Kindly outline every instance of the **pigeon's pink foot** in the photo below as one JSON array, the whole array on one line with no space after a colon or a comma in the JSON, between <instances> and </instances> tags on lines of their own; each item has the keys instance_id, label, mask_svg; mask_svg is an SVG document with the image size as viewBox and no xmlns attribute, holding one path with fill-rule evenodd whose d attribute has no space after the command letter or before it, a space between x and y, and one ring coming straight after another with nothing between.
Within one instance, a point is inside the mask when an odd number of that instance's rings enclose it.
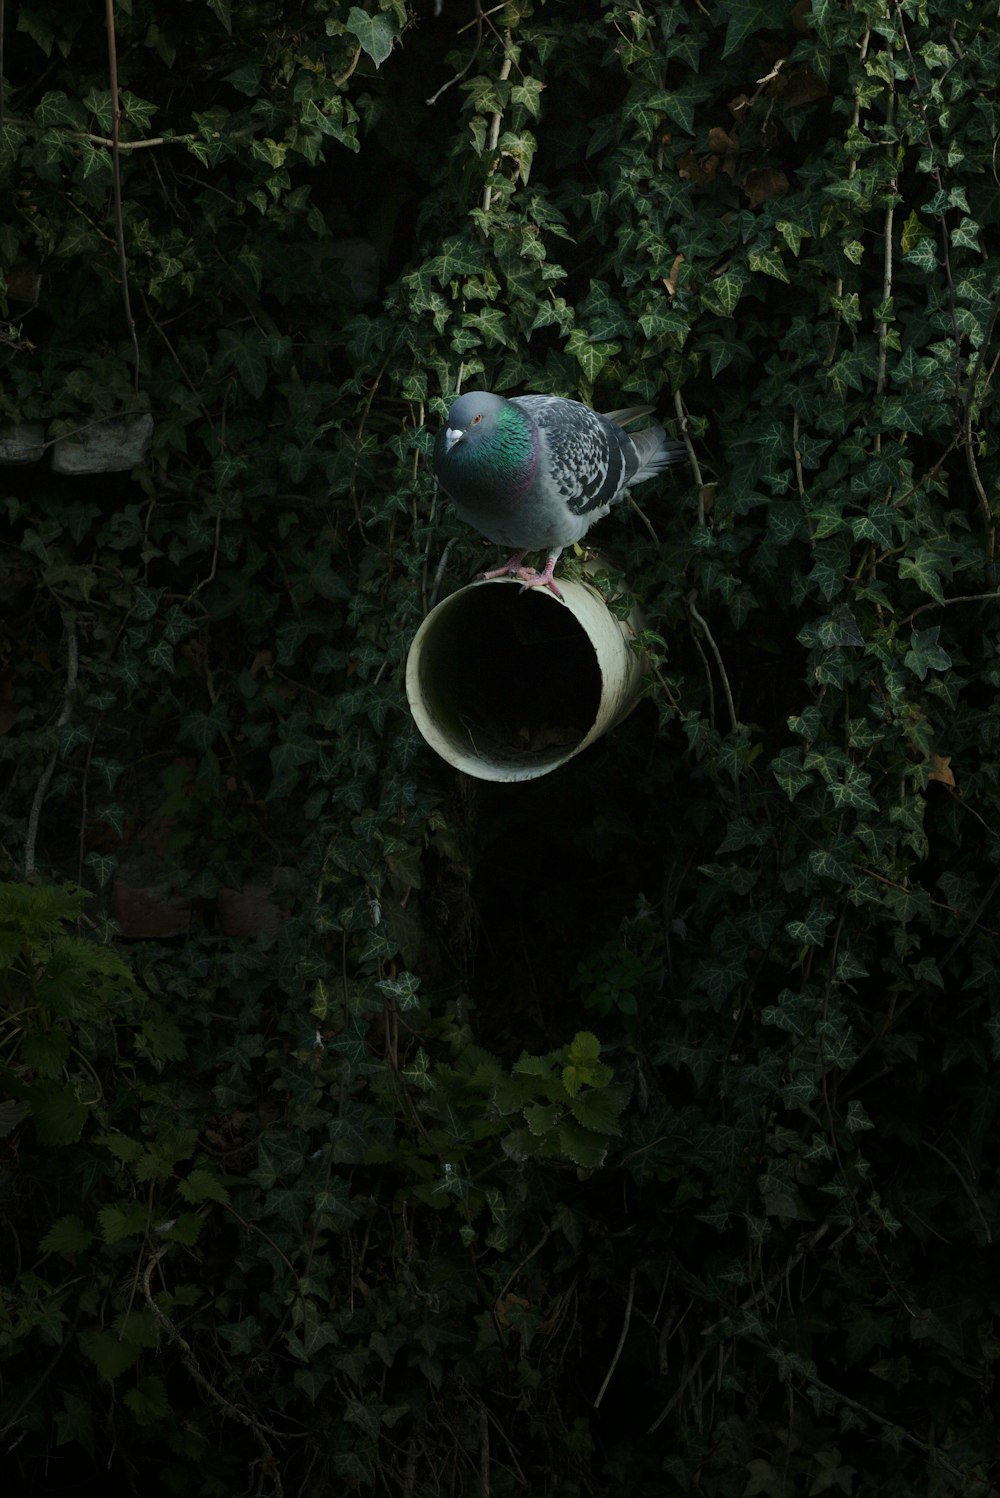
<instances>
[{"instance_id":1,"label":"pigeon's pink foot","mask_svg":"<svg viewBox=\"0 0 1000 1498\"><path fill-rule=\"evenodd\" d=\"M547 556L545 568L542 572L537 572L527 568L519 567L515 574L524 587L542 586L548 587L556 597L562 599L562 594L554 579L554 567L562 549L551 553Z\"/></svg>"},{"instance_id":2,"label":"pigeon's pink foot","mask_svg":"<svg viewBox=\"0 0 1000 1498\"><path fill-rule=\"evenodd\" d=\"M490 580L501 577L520 574L522 560L526 554L525 549L514 554L501 567L478 574L481 580Z\"/></svg>"}]
</instances>

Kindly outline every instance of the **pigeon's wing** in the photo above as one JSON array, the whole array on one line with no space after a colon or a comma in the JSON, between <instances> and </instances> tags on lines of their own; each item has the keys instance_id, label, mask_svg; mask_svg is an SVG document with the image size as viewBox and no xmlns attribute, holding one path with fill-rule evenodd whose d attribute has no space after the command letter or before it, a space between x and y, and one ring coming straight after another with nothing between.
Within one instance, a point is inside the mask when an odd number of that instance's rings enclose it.
<instances>
[{"instance_id":1,"label":"pigeon's wing","mask_svg":"<svg viewBox=\"0 0 1000 1498\"><path fill-rule=\"evenodd\" d=\"M623 427L635 420L653 414L655 407L651 405L639 405L603 413L606 419L618 425Z\"/></svg>"},{"instance_id":2,"label":"pigeon's wing","mask_svg":"<svg viewBox=\"0 0 1000 1498\"><path fill-rule=\"evenodd\" d=\"M536 482L544 486L552 502L564 504L572 514L581 515L606 511L624 489L638 465L634 448L630 440L609 421L581 403L554 396L534 395L514 398L513 402L526 411L536 423L542 438L542 457Z\"/></svg>"}]
</instances>

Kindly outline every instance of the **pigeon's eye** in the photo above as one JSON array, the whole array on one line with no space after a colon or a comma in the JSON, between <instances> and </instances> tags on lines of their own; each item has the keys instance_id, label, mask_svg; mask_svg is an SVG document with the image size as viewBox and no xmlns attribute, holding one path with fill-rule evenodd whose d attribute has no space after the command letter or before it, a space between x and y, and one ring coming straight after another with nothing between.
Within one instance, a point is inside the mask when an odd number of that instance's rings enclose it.
<instances>
[{"instance_id":1,"label":"pigeon's eye","mask_svg":"<svg viewBox=\"0 0 1000 1498\"><path fill-rule=\"evenodd\" d=\"M482 419L481 413L477 413L472 420L472 425L478 424Z\"/></svg>"}]
</instances>

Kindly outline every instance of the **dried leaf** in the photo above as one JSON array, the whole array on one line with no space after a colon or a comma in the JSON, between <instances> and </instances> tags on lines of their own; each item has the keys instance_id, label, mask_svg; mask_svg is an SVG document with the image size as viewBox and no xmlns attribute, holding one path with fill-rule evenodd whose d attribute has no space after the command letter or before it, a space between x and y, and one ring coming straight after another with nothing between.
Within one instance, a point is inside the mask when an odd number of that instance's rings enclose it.
<instances>
[{"instance_id":1,"label":"dried leaf","mask_svg":"<svg viewBox=\"0 0 1000 1498\"><path fill-rule=\"evenodd\" d=\"M933 767L928 773L928 780L936 780L949 787L956 787L955 777L950 767L951 757L939 755L933 752L930 757Z\"/></svg>"},{"instance_id":2,"label":"dried leaf","mask_svg":"<svg viewBox=\"0 0 1000 1498\"><path fill-rule=\"evenodd\" d=\"M749 172L743 184L743 188L752 208L781 195L789 189L789 180L784 172L777 168L768 168Z\"/></svg>"},{"instance_id":3,"label":"dried leaf","mask_svg":"<svg viewBox=\"0 0 1000 1498\"><path fill-rule=\"evenodd\" d=\"M720 153L738 149L737 143L722 127L714 126L709 129L709 145L712 151Z\"/></svg>"},{"instance_id":4,"label":"dried leaf","mask_svg":"<svg viewBox=\"0 0 1000 1498\"><path fill-rule=\"evenodd\" d=\"M664 279L664 285L668 294L672 297L676 294L678 281L679 269L684 260L683 254L678 253L673 262L669 276Z\"/></svg>"},{"instance_id":5,"label":"dried leaf","mask_svg":"<svg viewBox=\"0 0 1000 1498\"><path fill-rule=\"evenodd\" d=\"M697 185L704 185L712 181L717 174L720 162L718 156L712 155L702 158L697 157L693 151L688 151L684 156L680 158L677 165L678 173L682 180L687 180Z\"/></svg>"},{"instance_id":6,"label":"dried leaf","mask_svg":"<svg viewBox=\"0 0 1000 1498\"><path fill-rule=\"evenodd\" d=\"M828 94L827 85L804 64L778 80L775 86L775 92L780 93L783 101L790 108L797 107L824 97Z\"/></svg>"}]
</instances>

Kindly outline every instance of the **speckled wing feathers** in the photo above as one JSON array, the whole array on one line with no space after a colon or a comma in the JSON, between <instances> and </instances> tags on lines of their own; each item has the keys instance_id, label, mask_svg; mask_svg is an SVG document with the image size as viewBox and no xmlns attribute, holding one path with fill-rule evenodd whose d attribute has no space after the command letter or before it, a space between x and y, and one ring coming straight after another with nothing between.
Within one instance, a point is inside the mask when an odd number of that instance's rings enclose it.
<instances>
[{"instance_id":1,"label":"speckled wing feathers","mask_svg":"<svg viewBox=\"0 0 1000 1498\"><path fill-rule=\"evenodd\" d=\"M581 515L606 511L627 484L639 465L631 439L621 433L604 417L579 403L549 396L534 395L513 398L513 403L519 406L535 421L542 438L544 473L538 476L554 497L558 497L572 514Z\"/></svg>"}]
</instances>

